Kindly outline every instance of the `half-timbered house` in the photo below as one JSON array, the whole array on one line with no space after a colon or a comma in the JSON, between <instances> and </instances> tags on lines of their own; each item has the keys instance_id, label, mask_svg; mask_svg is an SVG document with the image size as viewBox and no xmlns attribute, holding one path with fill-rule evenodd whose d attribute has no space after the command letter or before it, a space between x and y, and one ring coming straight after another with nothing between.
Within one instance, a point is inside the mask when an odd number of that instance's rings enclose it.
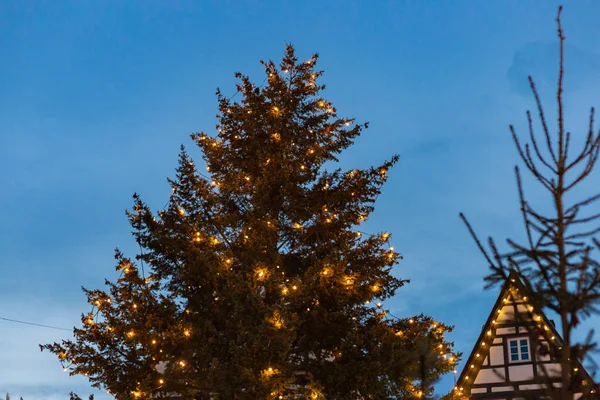
<instances>
[{"instance_id":1,"label":"half-timbered house","mask_svg":"<svg viewBox=\"0 0 600 400\"><path fill-rule=\"evenodd\" d=\"M466 398L477 399L511 400L532 398L537 399L548 398L550 387L560 387L560 365L554 355L561 344L561 339L553 322L547 318L541 310L536 309L529 302L529 293L514 273L505 283L473 349L468 358L457 380L455 390ZM578 377L578 386L571 389L576 399L581 397L583 393L590 394L598 393L599 389L582 365L578 365L574 371Z\"/></svg>"}]
</instances>

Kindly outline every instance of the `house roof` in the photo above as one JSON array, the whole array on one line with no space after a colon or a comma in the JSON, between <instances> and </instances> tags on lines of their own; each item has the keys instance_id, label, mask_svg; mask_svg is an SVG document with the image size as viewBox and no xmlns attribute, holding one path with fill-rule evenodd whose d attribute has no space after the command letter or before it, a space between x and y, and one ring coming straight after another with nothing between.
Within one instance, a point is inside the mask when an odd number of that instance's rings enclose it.
<instances>
[{"instance_id":1,"label":"house roof","mask_svg":"<svg viewBox=\"0 0 600 400\"><path fill-rule=\"evenodd\" d=\"M468 392L469 387L475 379L485 359L489 353L489 345L493 342L495 335L496 320L504 303L509 298L513 297L510 289L515 289L521 296L521 300L525 301L532 296L529 291L513 270L504 284L496 301L468 358L458 378L455 389L463 393ZM528 310L530 315L538 324L541 333L551 346L560 347L563 341L553 322L547 318L543 311L535 308L531 303L528 303ZM578 362L580 370L583 372L586 380L596 386L596 390L600 392L600 389L580 363Z\"/></svg>"}]
</instances>

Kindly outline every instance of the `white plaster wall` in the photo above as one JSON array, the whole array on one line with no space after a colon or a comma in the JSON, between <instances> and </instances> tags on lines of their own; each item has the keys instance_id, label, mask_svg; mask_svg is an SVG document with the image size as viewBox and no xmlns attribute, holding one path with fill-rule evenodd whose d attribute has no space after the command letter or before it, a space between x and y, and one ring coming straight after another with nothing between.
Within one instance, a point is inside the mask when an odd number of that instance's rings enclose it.
<instances>
[{"instance_id":1,"label":"white plaster wall","mask_svg":"<svg viewBox=\"0 0 600 400\"><path fill-rule=\"evenodd\" d=\"M500 307L501 313L499 313L496 319L499 322L508 322L514 320L514 310L512 305L506 306L506 305L501 308Z\"/></svg>"},{"instance_id":2,"label":"white plaster wall","mask_svg":"<svg viewBox=\"0 0 600 400\"><path fill-rule=\"evenodd\" d=\"M530 380L534 378L533 373L533 364L528 364L524 365L513 365L509 366L509 382L515 382L527 380Z\"/></svg>"},{"instance_id":3,"label":"white plaster wall","mask_svg":"<svg viewBox=\"0 0 600 400\"><path fill-rule=\"evenodd\" d=\"M539 361L550 361L550 357L549 354L543 355L539 354L539 352L536 348L535 354L536 352L536 360ZM540 346L544 346L548 347L548 342L546 341L541 341L540 344Z\"/></svg>"},{"instance_id":4,"label":"white plaster wall","mask_svg":"<svg viewBox=\"0 0 600 400\"><path fill-rule=\"evenodd\" d=\"M521 313L525 313L529 311L528 310L526 306L522 304L518 304L517 307L517 312Z\"/></svg>"},{"instance_id":5,"label":"white plaster wall","mask_svg":"<svg viewBox=\"0 0 600 400\"><path fill-rule=\"evenodd\" d=\"M512 386L503 386L501 387L492 387L492 392L501 392L514 391L514 387Z\"/></svg>"},{"instance_id":6,"label":"white plaster wall","mask_svg":"<svg viewBox=\"0 0 600 400\"><path fill-rule=\"evenodd\" d=\"M487 389L485 388L472 388L471 391L472 394L485 393L487 392Z\"/></svg>"},{"instance_id":7,"label":"white plaster wall","mask_svg":"<svg viewBox=\"0 0 600 400\"><path fill-rule=\"evenodd\" d=\"M512 334L516 333L516 329L513 327L507 327L505 328L498 328L496 331L497 335L501 335Z\"/></svg>"},{"instance_id":8,"label":"white plaster wall","mask_svg":"<svg viewBox=\"0 0 600 400\"><path fill-rule=\"evenodd\" d=\"M545 388L545 385L539 384L527 384L525 385L520 385L519 388L521 390L532 390L541 389Z\"/></svg>"},{"instance_id":9,"label":"white plaster wall","mask_svg":"<svg viewBox=\"0 0 600 400\"><path fill-rule=\"evenodd\" d=\"M548 375L548 376L555 377L560 376L561 372L561 369L560 364L556 363L551 363L553 364L547 364L541 365L537 365L538 375L543 376L545 376L543 367L545 370Z\"/></svg>"},{"instance_id":10,"label":"white plaster wall","mask_svg":"<svg viewBox=\"0 0 600 400\"><path fill-rule=\"evenodd\" d=\"M494 383L505 382L506 380L504 376L504 368L492 368L490 369L484 369L480 370L474 381L475 384L479 384Z\"/></svg>"},{"instance_id":11,"label":"white plaster wall","mask_svg":"<svg viewBox=\"0 0 600 400\"><path fill-rule=\"evenodd\" d=\"M504 360L503 347L499 346L494 346L490 347L490 356L489 354L491 364L489 365L494 366L502 365L504 364Z\"/></svg>"}]
</instances>

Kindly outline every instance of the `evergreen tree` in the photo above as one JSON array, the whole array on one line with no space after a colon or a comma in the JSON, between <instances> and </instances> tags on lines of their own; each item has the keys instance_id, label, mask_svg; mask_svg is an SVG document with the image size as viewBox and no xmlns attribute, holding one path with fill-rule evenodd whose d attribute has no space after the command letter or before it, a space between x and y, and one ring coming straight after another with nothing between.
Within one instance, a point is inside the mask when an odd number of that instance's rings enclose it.
<instances>
[{"instance_id":1,"label":"evergreen tree","mask_svg":"<svg viewBox=\"0 0 600 400\"><path fill-rule=\"evenodd\" d=\"M597 347L592 341L593 330L588 336L586 341L577 342L573 333L582 320L598 312L600 305L600 261L597 254L600 249L600 213L594 207L600 199L600 192L586 197L573 198L572 194L586 184L593 188L597 187L598 180L590 180L600 154L600 132L594 132L594 109L592 108L582 148L574 154L571 142L571 134L565 127L563 106L564 46L564 37L560 18L563 7L559 7L557 21L560 49L558 87L556 96L558 104L558 126L555 136L550 132L539 95L533 80L529 76L529 82L534 95L544 135L534 135L531 113L527 112L530 143L523 144L512 125L510 130L519 155L526 168L545 190L553 207L550 212L541 212L538 207L526 199L520 168L515 167L519 198L527 239L523 244L507 238L509 250L501 253L493 239L489 238L490 252L485 249L462 213L462 218L490 266L491 272L485 279L492 285L507 280L512 270L526 286L532 295L530 302L538 309L546 308L556 313L560 320L562 343L535 349L545 355L550 354L560 365L560 377L540 365L540 372L546 379L560 382L560 386L547 385L550 399L571 400L576 392L584 392L584 398L600 398L597 385L587 380L584 372L579 367ZM535 339L543 332L538 324L529 325ZM527 321L537 320L530 311L519 317Z\"/></svg>"},{"instance_id":2,"label":"evergreen tree","mask_svg":"<svg viewBox=\"0 0 600 400\"><path fill-rule=\"evenodd\" d=\"M314 399L376 399L430 397L436 377L453 369L457 359L444 335L451 328L424 315L398 319L390 316L381 304L407 282L391 275L400 257L389 245L390 233L363 235L358 228L374 210L374 203L397 156L377 167L347 171L327 169L367 126L339 116L331 103L319 96L324 86L316 82L323 72L315 69L317 55L300 63L289 45L280 65L263 61L266 77L263 87L254 86L248 77L236 73L241 100L237 103L218 92L219 112L216 138L203 133L191 135L206 162L207 174L201 173L183 147L168 206L156 214L136 195L133 210L128 213L136 239L143 250L134 263L117 252L117 267L123 273L108 291L86 291L94 312L82 316L83 326L75 331L75 339L41 346L59 356L72 373L85 374L96 387L104 387L118 398L146 398L155 393L178 393L186 398L257 399L309 398ZM140 266L149 270L146 278Z\"/></svg>"}]
</instances>

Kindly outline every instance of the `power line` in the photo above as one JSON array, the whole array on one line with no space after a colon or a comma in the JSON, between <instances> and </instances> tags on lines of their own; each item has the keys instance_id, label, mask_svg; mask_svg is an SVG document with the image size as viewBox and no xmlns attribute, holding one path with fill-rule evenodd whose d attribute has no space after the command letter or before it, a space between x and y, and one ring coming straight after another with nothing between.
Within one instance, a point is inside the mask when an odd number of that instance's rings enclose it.
<instances>
[{"instance_id":1,"label":"power line","mask_svg":"<svg viewBox=\"0 0 600 400\"><path fill-rule=\"evenodd\" d=\"M58 330L71 331L71 329L41 324L30 322L23 321L12 319L1 317L0 316L0 320L17 323L35 326L47 328L54 329Z\"/></svg>"}]
</instances>

